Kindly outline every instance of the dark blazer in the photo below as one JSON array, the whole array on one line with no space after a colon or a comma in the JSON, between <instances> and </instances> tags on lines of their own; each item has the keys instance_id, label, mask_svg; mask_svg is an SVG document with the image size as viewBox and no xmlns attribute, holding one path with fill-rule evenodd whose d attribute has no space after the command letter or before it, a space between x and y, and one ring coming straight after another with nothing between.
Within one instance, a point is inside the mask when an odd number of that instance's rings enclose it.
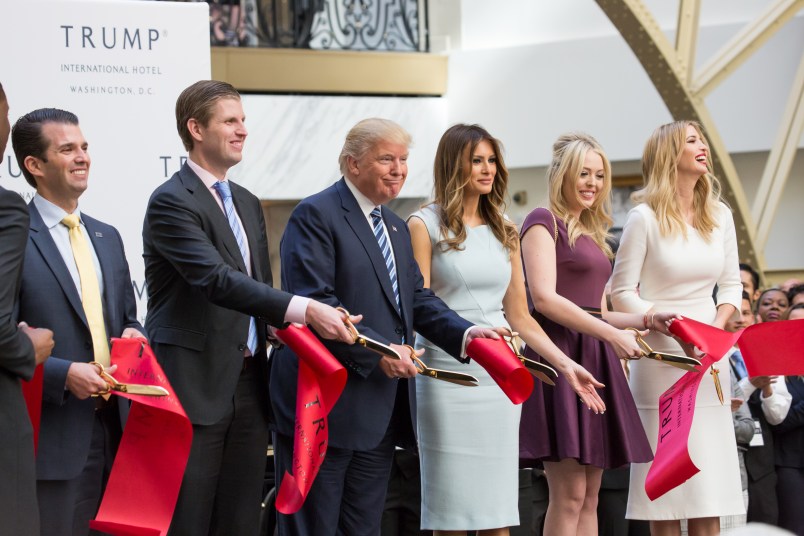
<instances>
[{"instance_id":1,"label":"dark blazer","mask_svg":"<svg viewBox=\"0 0 804 536\"><path fill-rule=\"evenodd\" d=\"M363 320L357 327L361 333L385 343L413 343L414 328L456 358L460 355L464 332L472 325L452 311L428 289L423 288L423 280L414 256L406 223L384 206L382 212L394 251L402 310L398 310L385 263L372 228L342 178L336 184L302 201L292 213L281 243L283 289L293 293L309 297L333 306L343 306L353 314L364 314ZM329 415L329 444L335 447L356 450L370 450L381 442L395 409L402 429L398 442L403 445L413 445L413 430L408 403L412 381L390 379L377 366L380 356L359 346L329 341L322 341L347 369L348 379L344 391ZM297 357L286 347L274 355L270 391L279 433L292 436L294 426L297 378Z\"/></svg>"},{"instance_id":2,"label":"dark blazer","mask_svg":"<svg viewBox=\"0 0 804 536\"><path fill-rule=\"evenodd\" d=\"M30 232L25 254L25 263L19 302L19 317L33 326L51 329L54 333L55 345L51 356L44 365L44 385L41 424L37 460L37 478L43 480L65 480L77 477L85 466L89 451L96 402L92 399L78 400L65 390L68 367L74 362L89 362L93 360L92 340L79 293L57 247L33 202L29 204L30 218ZM118 337L125 328L131 327L145 333L136 317L136 304L128 266L121 237L116 229L82 213L81 217L98 258L103 278L103 304L106 329L108 337Z\"/></svg>"},{"instance_id":3,"label":"dark blazer","mask_svg":"<svg viewBox=\"0 0 804 536\"><path fill-rule=\"evenodd\" d=\"M233 201L248 237L252 263L252 277L248 275L242 256L225 215L207 188L186 163L182 168L152 194L145 216L143 232L145 271L149 299L146 323L155 353L193 424L210 425L223 418L242 370L250 316L257 317L259 345L264 348L266 340L265 325L281 326L292 295L269 287L272 281L264 219L260 201L244 188L230 182ZM267 362L255 360L260 368L267 387ZM268 411L267 391L263 393L263 408Z\"/></svg>"},{"instance_id":4,"label":"dark blazer","mask_svg":"<svg viewBox=\"0 0 804 536\"><path fill-rule=\"evenodd\" d=\"M27 534L38 533L38 511L36 505L33 434L22 393L20 379L31 380L35 367L34 348L29 338L17 328L15 305L20 285L25 247L28 238L29 216L24 202L19 195L0 187L0 431L0 517L2 525L0 532L7 530L9 534Z\"/></svg>"},{"instance_id":5,"label":"dark blazer","mask_svg":"<svg viewBox=\"0 0 804 536\"><path fill-rule=\"evenodd\" d=\"M787 387L792 397L791 406L785 419L779 424L771 427L774 438L775 465L781 467L804 468L804 381L796 377L786 378Z\"/></svg>"}]
</instances>

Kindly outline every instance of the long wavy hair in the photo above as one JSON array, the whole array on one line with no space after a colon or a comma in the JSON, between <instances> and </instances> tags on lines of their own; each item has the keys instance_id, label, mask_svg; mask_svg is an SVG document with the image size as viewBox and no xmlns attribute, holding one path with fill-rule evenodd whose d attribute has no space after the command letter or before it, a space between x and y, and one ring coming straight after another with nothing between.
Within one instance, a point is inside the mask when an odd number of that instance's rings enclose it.
<instances>
[{"instance_id":1,"label":"long wavy hair","mask_svg":"<svg viewBox=\"0 0 804 536\"><path fill-rule=\"evenodd\" d=\"M613 223L610 197L611 187L611 167L608 158L596 139L587 134L574 132L562 135L554 142L552 161L547 175L550 203L550 207L555 215L563 220L567 228L570 248L574 246L580 235L588 235L609 258L613 258L613 252L607 241L609 237L609 230ZM572 190L576 197L575 201L580 204L580 200L575 185L584 167L584 160L588 151L593 151L600 156L603 164L604 176L602 189L598 193L591 207L582 210L579 217L575 217L569 210L570 200L566 199L564 193L564 184L569 181L573 184Z\"/></svg>"},{"instance_id":2,"label":"long wavy hair","mask_svg":"<svg viewBox=\"0 0 804 536\"><path fill-rule=\"evenodd\" d=\"M449 128L443 135L439 143L434 162L434 202L439 213L441 239L437 244L443 251L464 249L462 245L466 238L466 230L463 220L463 207L464 191L471 175L471 157L478 144L482 141L487 141L492 147L496 160L496 171L491 192L480 196L478 211L494 235L508 251L514 251L518 246L518 232L516 226L505 217L507 202L508 171L504 163L501 144L482 127L478 125L457 124Z\"/></svg>"},{"instance_id":3,"label":"long wavy hair","mask_svg":"<svg viewBox=\"0 0 804 536\"><path fill-rule=\"evenodd\" d=\"M642 166L645 186L632 194L632 200L637 203L644 202L653 210L657 218L662 236L680 235L687 237L686 224L677 199L678 164L684 150L687 136L686 131L688 126L692 126L696 131L705 145L709 146L700 125L694 121L677 121L658 127L647 140L643 153ZM721 191L720 182L712 173L710 160L706 159L708 172L701 175L694 187L693 206L693 226L707 242L710 238L713 231L718 225L717 214Z\"/></svg>"}]
</instances>

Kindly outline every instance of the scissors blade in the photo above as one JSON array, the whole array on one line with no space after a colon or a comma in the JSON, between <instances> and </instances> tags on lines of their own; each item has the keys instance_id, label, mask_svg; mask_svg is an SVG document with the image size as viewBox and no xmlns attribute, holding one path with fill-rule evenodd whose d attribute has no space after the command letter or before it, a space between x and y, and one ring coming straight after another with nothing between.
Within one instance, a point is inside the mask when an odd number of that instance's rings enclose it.
<instances>
[{"instance_id":1,"label":"scissors blade","mask_svg":"<svg viewBox=\"0 0 804 536\"><path fill-rule=\"evenodd\" d=\"M401 355L395 350L389 346L368 337L358 334L356 342L368 349L379 354L398 360L402 359Z\"/></svg>"},{"instance_id":2,"label":"scissors blade","mask_svg":"<svg viewBox=\"0 0 804 536\"><path fill-rule=\"evenodd\" d=\"M521 356L520 359L529 372L543 382L555 386L555 381L558 377L558 373L550 366Z\"/></svg>"},{"instance_id":3,"label":"scissors blade","mask_svg":"<svg viewBox=\"0 0 804 536\"><path fill-rule=\"evenodd\" d=\"M703 364L697 359L686 356L683 356L652 351L645 356L647 357L681 369L693 372L699 372L698 366Z\"/></svg>"},{"instance_id":4,"label":"scissors blade","mask_svg":"<svg viewBox=\"0 0 804 536\"><path fill-rule=\"evenodd\" d=\"M456 384L466 386L478 386L478 380L473 376L468 374L451 371L430 368L426 368L418 373L423 376Z\"/></svg>"},{"instance_id":5,"label":"scissors blade","mask_svg":"<svg viewBox=\"0 0 804 536\"><path fill-rule=\"evenodd\" d=\"M136 384L124 384L120 383L109 387L113 390L129 394L161 397L169 395L169 392L163 387L159 386Z\"/></svg>"}]
</instances>

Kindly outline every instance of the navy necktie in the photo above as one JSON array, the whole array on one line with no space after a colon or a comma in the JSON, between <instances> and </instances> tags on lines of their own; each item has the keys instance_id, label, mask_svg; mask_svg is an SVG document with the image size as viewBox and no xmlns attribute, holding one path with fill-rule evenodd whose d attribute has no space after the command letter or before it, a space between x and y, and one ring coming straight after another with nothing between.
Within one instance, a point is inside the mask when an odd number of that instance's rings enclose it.
<instances>
[{"instance_id":1,"label":"navy necktie","mask_svg":"<svg viewBox=\"0 0 804 536\"><path fill-rule=\"evenodd\" d=\"M373 222L373 230L386 264L394 293L395 298L400 311L401 311L401 306L399 294L396 269L392 251L390 245L389 238L384 227L380 207L376 207L370 212Z\"/></svg>"},{"instance_id":2,"label":"navy necktie","mask_svg":"<svg viewBox=\"0 0 804 536\"><path fill-rule=\"evenodd\" d=\"M221 198L226 216L239 248L244 262L247 263L246 235L236 216L230 186L227 181L217 181L213 187ZM251 316L250 320L247 343L249 349L252 355L256 354L257 344L257 331L255 319Z\"/></svg>"}]
</instances>

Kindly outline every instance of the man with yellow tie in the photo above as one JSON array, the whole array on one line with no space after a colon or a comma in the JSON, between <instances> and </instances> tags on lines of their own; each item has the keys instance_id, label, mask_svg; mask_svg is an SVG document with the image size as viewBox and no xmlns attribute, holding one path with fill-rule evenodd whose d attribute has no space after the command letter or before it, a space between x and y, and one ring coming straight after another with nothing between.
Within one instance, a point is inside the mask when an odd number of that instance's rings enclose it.
<instances>
[{"instance_id":1,"label":"man with yellow tie","mask_svg":"<svg viewBox=\"0 0 804 536\"><path fill-rule=\"evenodd\" d=\"M143 337L144 330L136 319L136 304L121 237L115 228L91 218L79 210L78 200L87 188L90 162L88 147L74 114L59 109L39 109L22 116L12 128L12 142L17 161L28 183L37 190L30 204L30 231L26 248L20 296L20 316L32 326L51 328L57 341L51 357L45 364L42 414L37 460L37 495L39 503L42 535L89 534L89 519L94 518L122 432L121 413L127 409L117 404L117 398L90 397L106 388L93 361L109 366L109 337Z\"/></svg>"}]
</instances>

